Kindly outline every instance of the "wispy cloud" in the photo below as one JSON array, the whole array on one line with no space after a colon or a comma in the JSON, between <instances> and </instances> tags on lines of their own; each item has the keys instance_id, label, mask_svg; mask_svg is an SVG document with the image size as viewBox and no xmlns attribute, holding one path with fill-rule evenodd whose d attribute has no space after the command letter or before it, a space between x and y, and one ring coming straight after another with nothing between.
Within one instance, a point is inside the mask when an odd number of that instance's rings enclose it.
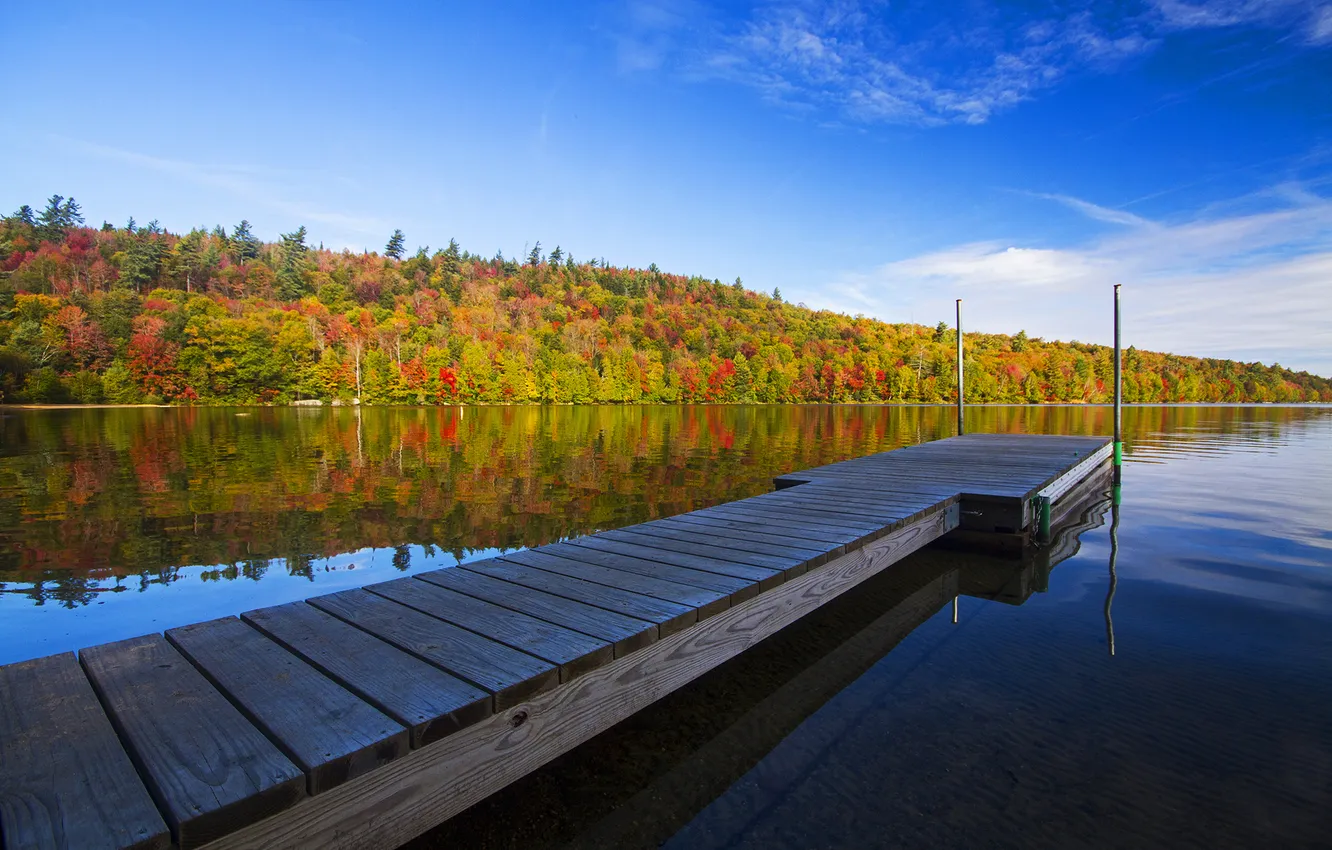
<instances>
[{"instance_id":1,"label":"wispy cloud","mask_svg":"<svg viewBox=\"0 0 1332 850\"><path fill-rule=\"evenodd\" d=\"M316 175L243 165L202 163L163 157L125 150L105 145L55 136L53 140L81 154L115 162L163 175L228 194L302 223L326 224L348 234L376 237L390 228L385 221L374 217L350 215L325 209L300 199L300 184L311 178L328 182L328 175Z\"/></svg>"},{"instance_id":2,"label":"wispy cloud","mask_svg":"<svg viewBox=\"0 0 1332 850\"><path fill-rule=\"evenodd\" d=\"M1170 33L1201 28L1254 27L1291 30L1310 46L1332 43L1332 3L1321 0L1213 0L1194 4L1180 0L1141 0L1134 4L1050 3L1020 16L991 10L970 11L964 24L935 19L922 23L917 13L877 0L784 0L760 5L737 19L724 20L694 0L636 0L628 4L617 34L617 58L622 71L649 71L671 66L694 78L725 79L753 88L769 100L794 109L819 111L853 123L931 126L954 123L979 124L1060 84L1069 74L1087 71L1108 72L1151 50Z\"/></svg>"},{"instance_id":3,"label":"wispy cloud","mask_svg":"<svg viewBox=\"0 0 1332 850\"><path fill-rule=\"evenodd\" d=\"M1332 4L1321 0L1206 0L1202 2L1183 2L1179 0L1154 0L1153 7L1160 25L1165 28L1176 29L1224 28L1242 26L1254 26L1295 32L1310 44L1320 45L1332 42Z\"/></svg>"},{"instance_id":4,"label":"wispy cloud","mask_svg":"<svg viewBox=\"0 0 1332 850\"><path fill-rule=\"evenodd\" d=\"M1059 194L1041 193L1026 193L1033 197L1054 201L1077 211L1096 221L1127 226L1147 226L1151 224L1148 220L1127 211L1100 206L1074 197Z\"/></svg>"},{"instance_id":5,"label":"wispy cloud","mask_svg":"<svg viewBox=\"0 0 1332 850\"><path fill-rule=\"evenodd\" d=\"M613 26L617 64L621 72L632 73L658 70L670 58L678 53L682 43L690 33L709 20L708 10L696 0L631 0L618 9L618 18Z\"/></svg>"},{"instance_id":6,"label":"wispy cloud","mask_svg":"<svg viewBox=\"0 0 1332 850\"><path fill-rule=\"evenodd\" d=\"M704 71L754 87L773 101L829 107L856 121L924 125L978 123L1055 85L1074 68L1109 68L1152 47L1152 41L1131 18L1113 30L1097 22L1087 10L1015 22L988 19L963 28L937 24L912 35L903 31L899 16L890 15L884 3L798 2L763 7L699 60Z\"/></svg>"},{"instance_id":7,"label":"wispy cloud","mask_svg":"<svg viewBox=\"0 0 1332 850\"><path fill-rule=\"evenodd\" d=\"M967 244L886 264L870 271L837 275L827 289L837 299L836 308L897 320L949 316L953 298L962 296L971 328L1008 333L1020 328L1050 338L1108 342L1109 287L1114 283L1125 283L1128 341L1144 348L1199 355L1264 360L1332 376L1332 201L1301 185L1285 185L1236 201L1235 206L1248 210L1225 216L1197 216L1177 222L1153 222L1072 198L1053 196L1054 200L1125 229L1086 244L1060 248L989 242Z\"/></svg>"}]
</instances>

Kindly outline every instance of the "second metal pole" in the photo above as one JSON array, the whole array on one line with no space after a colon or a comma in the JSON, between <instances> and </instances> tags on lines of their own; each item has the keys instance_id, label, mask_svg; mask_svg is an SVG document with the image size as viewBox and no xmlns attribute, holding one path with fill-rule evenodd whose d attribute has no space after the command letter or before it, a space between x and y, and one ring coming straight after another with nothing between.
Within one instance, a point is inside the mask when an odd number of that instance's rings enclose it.
<instances>
[{"instance_id":1,"label":"second metal pole","mask_svg":"<svg viewBox=\"0 0 1332 850\"><path fill-rule=\"evenodd\" d=\"M1115 490L1115 502L1118 503L1118 489L1121 485L1122 465L1122 419L1121 415L1122 399L1122 364L1120 330L1120 284L1114 284L1114 411L1113 458L1113 486Z\"/></svg>"},{"instance_id":2,"label":"second metal pole","mask_svg":"<svg viewBox=\"0 0 1332 850\"><path fill-rule=\"evenodd\" d=\"M965 432L964 425L964 365L962 319L961 309L962 299L956 299L957 373L957 433L962 436Z\"/></svg>"}]
</instances>

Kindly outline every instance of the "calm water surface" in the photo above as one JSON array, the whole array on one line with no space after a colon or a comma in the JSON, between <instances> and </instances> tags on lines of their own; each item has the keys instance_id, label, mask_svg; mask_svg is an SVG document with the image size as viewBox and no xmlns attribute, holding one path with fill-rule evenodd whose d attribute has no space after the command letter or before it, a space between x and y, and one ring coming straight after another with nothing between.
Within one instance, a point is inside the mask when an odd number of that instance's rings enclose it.
<instances>
[{"instance_id":1,"label":"calm water surface","mask_svg":"<svg viewBox=\"0 0 1332 850\"><path fill-rule=\"evenodd\" d=\"M1114 523L1106 500L1092 500L1053 566L926 550L419 840L419 846L772 847L1332 846L1332 408L1191 407L1126 409L1127 457L1123 505ZM614 409L2 411L0 433L0 662L45 654L661 516L765 491L775 474L951 434L948 408L618 408ZM1108 410L1080 408L973 410L970 430L1108 434ZM1111 524L1116 527L1116 571L1111 578Z\"/></svg>"},{"instance_id":2,"label":"calm water surface","mask_svg":"<svg viewBox=\"0 0 1332 850\"><path fill-rule=\"evenodd\" d=\"M316 408L0 410L0 663L96 644L484 557L767 492L779 474L952 434L952 412L944 407L651 407ZM1105 410L1011 408L987 413L977 427L1087 433L1106 426Z\"/></svg>"}]
</instances>

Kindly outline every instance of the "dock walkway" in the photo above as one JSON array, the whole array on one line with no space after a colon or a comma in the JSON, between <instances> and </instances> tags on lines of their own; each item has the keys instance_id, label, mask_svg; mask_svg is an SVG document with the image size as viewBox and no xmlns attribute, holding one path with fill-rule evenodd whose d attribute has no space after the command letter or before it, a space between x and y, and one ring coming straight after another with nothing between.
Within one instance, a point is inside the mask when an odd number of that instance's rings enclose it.
<instances>
[{"instance_id":1,"label":"dock walkway","mask_svg":"<svg viewBox=\"0 0 1332 850\"><path fill-rule=\"evenodd\" d=\"M782 476L771 493L651 522L155 634L0 667L0 832L4 847L393 847L432 827L639 710L953 529L1013 535L1030 531L1036 499L1056 500L1110 459L1107 438L969 434Z\"/></svg>"}]
</instances>

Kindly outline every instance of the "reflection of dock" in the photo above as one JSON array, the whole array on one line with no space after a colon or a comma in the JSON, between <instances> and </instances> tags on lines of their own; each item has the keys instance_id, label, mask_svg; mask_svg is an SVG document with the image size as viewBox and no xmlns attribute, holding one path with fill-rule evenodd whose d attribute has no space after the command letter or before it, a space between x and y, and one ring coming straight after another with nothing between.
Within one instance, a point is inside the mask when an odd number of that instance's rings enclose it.
<instances>
[{"instance_id":1,"label":"reflection of dock","mask_svg":"<svg viewBox=\"0 0 1332 850\"><path fill-rule=\"evenodd\" d=\"M960 594L1021 606L1035 592L1045 592L1048 588L1050 574L1054 567L1078 553L1081 534L1103 525L1111 503L1109 494L1111 477L1109 468L1103 466L1084 480L1061 501L1057 504L1052 517L1054 532L1048 545L1037 547L1028 546L1010 557L973 558L962 572L959 582ZM956 548L954 540L940 540L940 545Z\"/></svg>"},{"instance_id":2,"label":"reflection of dock","mask_svg":"<svg viewBox=\"0 0 1332 850\"><path fill-rule=\"evenodd\" d=\"M1044 498L1054 514L1073 509L1079 483L1103 467L1109 442L1100 438L969 435L822 467L781 478L775 493L480 562L84 650L0 667L0 824L5 846L356 846L394 846L433 826L669 693L957 527L967 534L1027 536L1037 518L1032 503Z\"/></svg>"}]
</instances>

